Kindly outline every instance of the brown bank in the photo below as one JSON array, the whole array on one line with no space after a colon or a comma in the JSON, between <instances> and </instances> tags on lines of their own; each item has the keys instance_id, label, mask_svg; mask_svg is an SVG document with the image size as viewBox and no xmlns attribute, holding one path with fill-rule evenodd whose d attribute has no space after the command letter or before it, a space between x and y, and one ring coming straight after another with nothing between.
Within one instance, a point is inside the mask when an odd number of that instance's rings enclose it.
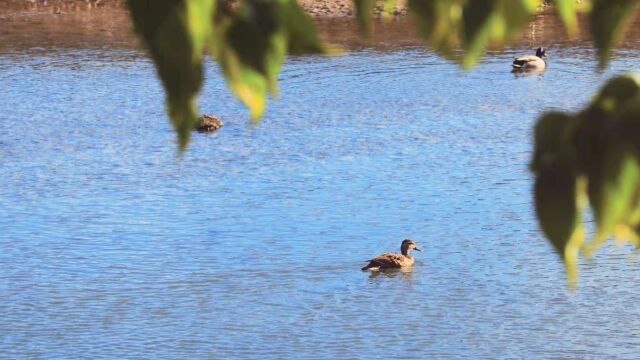
<instances>
[{"instance_id":1,"label":"brown bank","mask_svg":"<svg viewBox=\"0 0 640 360\"><path fill-rule=\"evenodd\" d=\"M0 0L0 11L9 9L13 10L17 9L31 11L51 11L55 13L59 13L65 11L81 9L89 9L99 7L124 7L127 0ZM344 17L353 16L355 12L353 4L353 0L298 0L302 7L311 15L315 17ZM394 15L400 15L406 13L406 4L407 0L398 0L394 9ZM232 4L239 2L239 0L222 0ZM376 13L380 14L382 10L382 6L376 7ZM543 8L551 2L551 0L545 0ZM575 0L581 2L584 0Z\"/></svg>"},{"instance_id":2,"label":"brown bank","mask_svg":"<svg viewBox=\"0 0 640 360\"><path fill-rule=\"evenodd\" d=\"M124 7L126 4L126 0L0 0L0 11L5 10L47 11L51 11L55 13L59 13L72 10L85 9L90 9L100 7ZM315 17L338 17L353 16L355 13L352 0L298 0L302 7L311 15ZM406 0L399 0L394 12L397 15L405 12L405 8ZM225 0L231 4L239 3L239 0ZM381 6L375 10L380 13L382 8Z\"/></svg>"}]
</instances>

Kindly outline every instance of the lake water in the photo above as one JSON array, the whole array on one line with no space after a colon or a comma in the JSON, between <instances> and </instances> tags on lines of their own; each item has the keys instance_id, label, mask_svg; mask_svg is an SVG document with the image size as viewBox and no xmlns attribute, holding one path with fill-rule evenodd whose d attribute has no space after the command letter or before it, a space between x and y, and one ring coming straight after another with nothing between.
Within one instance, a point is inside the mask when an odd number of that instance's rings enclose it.
<instances>
[{"instance_id":1,"label":"lake water","mask_svg":"<svg viewBox=\"0 0 640 360\"><path fill-rule=\"evenodd\" d=\"M604 73L597 72L591 43L585 38L566 40L554 16L539 16L513 47L491 52L468 74L407 38L406 20L383 25L370 45L352 39L345 21L322 22L323 35L348 48L343 56L289 58L280 77L281 92L258 125L249 125L247 111L230 95L214 64L209 62L201 102L202 111L220 116L226 124L217 134L195 134L183 158L176 157L175 136L164 112L163 92L152 65L133 40L123 12L107 14L13 14L0 21L0 358L102 358L327 359L388 358L533 359L637 358L640 353L639 263L628 248L606 247L594 259L582 261L578 290L568 291L562 265L538 229L531 199L532 178L527 168L532 149L531 134L537 115L551 108L578 110L612 74L638 68L640 34L635 29ZM423 248L412 273L371 274L359 271L363 261L382 251L396 251L403 237L412 237ZM550 68L542 75L515 76L509 72L512 58L541 44L549 48Z\"/></svg>"}]
</instances>

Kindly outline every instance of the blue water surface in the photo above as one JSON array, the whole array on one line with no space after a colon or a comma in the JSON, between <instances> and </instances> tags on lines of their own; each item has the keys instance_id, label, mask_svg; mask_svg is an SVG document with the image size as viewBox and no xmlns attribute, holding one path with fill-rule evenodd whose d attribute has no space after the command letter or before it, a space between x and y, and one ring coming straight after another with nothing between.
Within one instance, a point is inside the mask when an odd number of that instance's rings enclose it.
<instances>
[{"instance_id":1,"label":"blue water surface","mask_svg":"<svg viewBox=\"0 0 640 360\"><path fill-rule=\"evenodd\" d=\"M598 72L590 43L550 44L551 67L541 75L516 76L508 71L513 56L532 50L525 45L492 52L471 72L463 72L431 51L413 46L390 49L358 48L338 57L289 57L280 76L280 91L259 124L251 125L247 112L229 92L214 62L207 62L206 83L200 100L202 111L217 114L225 124L217 134L194 134L187 152L178 157L175 136L164 110L164 94L151 62L136 48L32 48L0 53L0 358L155 358L272 359L444 358L448 359L545 358L636 358L640 352L639 265L627 248L605 247L594 260L582 261L578 291L568 290L562 265L536 225L531 196L532 177L527 168L532 149L532 129L538 115L549 109L579 110L610 75L637 67L638 49L621 50L605 72ZM382 251L396 250L404 237L412 237L423 249L412 272L374 275L359 271L365 260Z\"/></svg>"}]
</instances>

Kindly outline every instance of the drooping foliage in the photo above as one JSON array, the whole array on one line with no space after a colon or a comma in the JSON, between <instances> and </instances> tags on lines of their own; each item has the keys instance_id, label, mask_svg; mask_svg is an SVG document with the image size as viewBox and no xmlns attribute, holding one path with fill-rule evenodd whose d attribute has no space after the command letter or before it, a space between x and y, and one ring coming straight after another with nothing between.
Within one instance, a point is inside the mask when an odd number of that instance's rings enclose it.
<instances>
[{"instance_id":1,"label":"drooping foliage","mask_svg":"<svg viewBox=\"0 0 640 360\"><path fill-rule=\"evenodd\" d=\"M206 51L219 62L232 91L249 109L253 120L259 118L264 111L267 94L277 92L277 77L286 54L328 53L328 47L317 38L312 20L307 16L295 0L241 0L234 6L229 6L230 0L128 0L136 31L142 35L158 70L167 94L168 113L178 133L181 148L186 146L197 109L195 99L202 84L202 61ZM473 66L483 54L488 43L501 44L515 36L542 4L544 0L407 0L409 10L421 35L428 45L444 56L459 62L466 68ZM632 9L640 0L593 0L591 19L594 40L599 50L601 64L605 64L613 44L623 33ZM395 0L353 0L358 20L365 30L371 28L374 8L382 6L388 14L395 5ZM555 6L570 34L576 30L578 7L575 0L554 0Z\"/></svg>"},{"instance_id":2,"label":"drooping foliage","mask_svg":"<svg viewBox=\"0 0 640 360\"><path fill-rule=\"evenodd\" d=\"M175 0L135 0L129 2L129 6L136 30L143 36L156 66L166 92L168 112L177 132L181 149L186 146L196 117L196 98L202 83L202 56L205 46L212 34L212 27L211 20L215 13L215 3L211 0L193 0L189 1Z\"/></svg>"},{"instance_id":3,"label":"drooping foliage","mask_svg":"<svg viewBox=\"0 0 640 360\"><path fill-rule=\"evenodd\" d=\"M602 244L611 233L621 241L629 241L636 246L640 245L640 74L625 74L610 80L586 109L575 114L553 112L542 115L537 124L535 134L535 149L531 167L535 175L535 194L536 212L543 231L565 261L569 280L575 284L577 271L576 261L580 251L589 255ZM584 235L582 213L588 202L598 227L593 237L588 243Z\"/></svg>"},{"instance_id":4,"label":"drooping foliage","mask_svg":"<svg viewBox=\"0 0 640 360\"><path fill-rule=\"evenodd\" d=\"M535 133L535 150L531 167L536 177L534 192L536 209L542 230L565 261L569 279L574 282L577 272L576 263L580 250L589 255L612 233L640 244L640 126L640 97L638 76L629 74L611 80L588 108L576 114L554 113L545 114L539 119ZM136 30L144 39L166 91L168 113L177 132L181 151L186 146L197 114L196 98L203 81L202 66L204 54L209 53L219 64L231 90L249 108L252 120L258 119L265 110L267 95L277 93L277 76L287 54L329 53L328 46L319 41L312 21L294 0L241 0L233 7L227 0L127 0ZM445 57L469 69L481 58L489 44L499 45L514 38L542 4L544 0L407 0L409 11L427 45ZM576 33L578 12L587 11L600 66L606 66L611 50L623 35L640 0L554 0L554 7L562 19L569 35ZM365 33L372 27L372 12L381 5L386 15L394 9L395 0L353 0L358 20ZM597 223L597 233L591 241L585 243L582 216L588 201Z\"/></svg>"},{"instance_id":5,"label":"drooping foliage","mask_svg":"<svg viewBox=\"0 0 640 360\"><path fill-rule=\"evenodd\" d=\"M277 77L286 54L327 53L327 49L317 36L312 22L295 0L245 0L232 9L225 1L207 0L129 0L129 6L136 30L143 38L155 63L167 95L168 113L177 132L181 151L185 148L196 120L197 108L196 99L202 84L202 64L205 53L210 53L219 63L231 90L250 110L252 119L258 119L264 111L267 94L277 93Z\"/></svg>"},{"instance_id":6,"label":"drooping foliage","mask_svg":"<svg viewBox=\"0 0 640 360\"><path fill-rule=\"evenodd\" d=\"M598 51L599 64L601 68L606 66L608 60L614 43L619 40L626 29L631 19L632 10L640 4L640 0L593 0L593 8L590 14L590 24L595 45Z\"/></svg>"},{"instance_id":7,"label":"drooping foliage","mask_svg":"<svg viewBox=\"0 0 640 360\"><path fill-rule=\"evenodd\" d=\"M471 68L482 55L490 41L496 44L500 44L518 34L518 30L528 21L530 16L536 12L542 1L536 0L435 0L431 1L409 0L410 10L418 26L420 33L435 50L440 52L444 57L460 61L465 68ZM571 30L575 27L572 16L576 16L573 10L566 18ZM465 49L462 53L455 51L461 48Z\"/></svg>"}]
</instances>

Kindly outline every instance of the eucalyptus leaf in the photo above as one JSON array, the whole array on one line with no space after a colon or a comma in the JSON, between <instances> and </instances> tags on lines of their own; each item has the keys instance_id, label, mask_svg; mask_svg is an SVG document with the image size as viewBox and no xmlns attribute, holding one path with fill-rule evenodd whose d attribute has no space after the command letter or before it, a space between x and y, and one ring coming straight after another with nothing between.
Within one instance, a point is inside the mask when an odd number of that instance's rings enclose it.
<instances>
[{"instance_id":1,"label":"eucalyptus leaf","mask_svg":"<svg viewBox=\"0 0 640 360\"><path fill-rule=\"evenodd\" d=\"M172 123L178 134L179 145L180 151L185 148L196 120L197 114L196 98L202 83L202 57L205 45L211 36L211 22L216 6L215 0L129 0L128 4L136 31L142 35L156 66L157 71L166 91L168 110Z\"/></svg>"},{"instance_id":2,"label":"eucalyptus leaf","mask_svg":"<svg viewBox=\"0 0 640 360\"><path fill-rule=\"evenodd\" d=\"M630 212L635 208L634 203L636 192L640 178L640 167L636 159L626 148L619 146L609 146L604 164L597 168L598 172L588 174L589 182L589 198L592 205L597 227L597 231L591 244L585 249L588 256L620 225L626 225L626 220L630 218Z\"/></svg>"},{"instance_id":3,"label":"eucalyptus leaf","mask_svg":"<svg viewBox=\"0 0 640 360\"><path fill-rule=\"evenodd\" d=\"M584 187L582 178L578 172L575 159L575 148L572 141L573 132L577 121L568 114L555 112L550 112L541 117L536 126L535 133L535 148L531 167L535 174L534 196L536 213L542 230L564 261L570 283L574 284L577 276L577 258L580 247L584 240L584 232L581 220Z\"/></svg>"},{"instance_id":4,"label":"eucalyptus leaf","mask_svg":"<svg viewBox=\"0 0 640 360\"><path fill-rule=\"evenodd\" d=\"M616 126L619 136L622 137L624 142L631 145L635 156L640 159L640 74L635 74L631 73L618 77L610 82L602 93L615 91L615 98L620 103L618 106ZM614 84L618 84L618 89L609 89ZM600 100L606 104L608 102Z\"/></svg>"},{"instance_id":5,"label":"eucalyptus leaf","mask_svg":"<svg viewBox=\"0 0 640 360\"><path fill-rule=\"evenodd\" d=\"M589 17L590 19L591 30L595 45L598 50L598 55L599 65L601 68L605 67L609 59L613 45L621 38L627 25L628 25L632 11L639 2L639 0L593 0L593 7Z\"/></svg>"},{"instance_id":6,"label":"eucalyptus leaf","mask_svg":"<svg viewBox=\"0 0 640 360\"><path fill-rule=\"evenodd\" d=\"M536 178L534 188L536 213L542 230L560 256L564 260L570 282L575 283L577 272L576 262L580 247L584 239L584 231L581 221L581 209L579 205L580 188L578 178L575 173L567 171L561 167L553 167L539 173Z\"/></svg>"},{"instance_id":7,"label":"eucalyptus leaf","mask_svg":"<svg viewBox=\"0 0 640 360\"><path fill-rule=\"evenodd\" d=\"M371 24L373 11L375 7L376 0L354 0L354 3L356 11L356 16L357 20L361 27L368 34L371 30Z\"/></svg>"},{"instance_id":8,"label":"eucalyptus leaf","mask_svg":"<svg viewBox=\"0 0 640 360\"><path fill-rule=\"evenodd\" d=\"M500 45L515 36L522 27L537 10L541 0L476 0L472 1L454 0L408 0L409 9L416 22L420 35L437 51L445 57L459 61L465 69L472 67L485 52L488 45L493 44ZM464 51L463 56L456 56L457 52L462 47Z\"/></svg>"},{"instance_id":9,"label":"eucalyptus leaf","mask_svg":"<svg viewBox=\"0 0 640 360\"><path fill-rule=\"evenodd\" d=\"M464 1L460 0L408 0L409 10L417 26L419 34L424 38L431 47L446 58L455 59L455 49L462 46L462 17Z\"/></svg>"},{"instance_id":10,"label":"eucalyptus leaf","mask_svg":"<svg viewBox=\"0 0 640 360\"><path fill-rule=\"evenodd\" d=\"M575 0L554 0L556 11L562 20L567 30L567 33L571 36L576 34L578 28L577 13L577 6Z\"/></svg>"},{"instance_id":11,"label":"eucalyptus leaf","mask_svg":"<svg viewBox=\"0 0 640 360\"><path fill-rule=\"evenodd\" d=\"M508 1L502 0L500 12L503 14L500 18L504 25L505 32L499 38L510 39L519 34L519 30L523 25L528 23L531 19L531 15L536 13L541 2L540 0L522 0Z\"/></svg>"},{"instance_id":12,"label":"eucalyptus leaf","mask_svg":"<svg viewBox=\"0 0 640 360\"><path fill-rule=\"evenodd\" d=\"M289 0L281 2L279 13L280 21L286 29L288 40L288 49L289 53L297 55L304 54L325 54L330 52L327 46L318 36L312 20L304 11L295 0Z\"/></svg>"},{"instance_id":13,"label":"eucalyptus leaf","mask_svg":"<svg viewBox=\"0 0 640 360\"><path fill-rule=\"evenodd\" d=\"M395 10L396 1L394 0L384 0L383 15L385 16L389 16L393 14Z\"/></svg>"},{"instance_id":14,"label":"eucalyptus leaf","mask_svg":"<svg viewBox=\"0 0 640 360\"><path fill-rule=\"evenodd\" d=\"M617 240L632 241L637 247L640 243L640 128L640 74L626 74L610 79L588 107L578 114L548 113L537 122L535 134L535 149L531 167L536 175L535 193L536 211L542 230L557 250L564 256L570 281L577 272L576 263L577 251L581 248L589 256L610 236L614 235ZM592 240L583 244L582 225L580 219L583 200L586 194L596 222L596 233Z\"/></svg>"},{"instance_id":15,"label":"eucalyptus leaf","mask_svg":"<svg viewBox=\"0 0 640 360\"><path fill-rule=\"evenodd\" d=\"M284 59L286 48L286 41L284 33L278 25L276 10L276 4L257 1L245 1L234 15L225 19L219 24L216 40L216 45L214 55L220 64L224 75L230 87L235 94L250 110L252 119L256 119L261 116L265 109L267 92L276 90L276 79L279 68Z\"/></svg>"},{"instance_id":16,"label":"eucalyptus leaf","mask_svg":"<svg viewBox=\"0 0 640 360\"><path fill-rule=\"evenodd\" d=\"M499 15L496 11L496 6L500 0L475 0L467 3L463 10L463 23L465 52L462 64L464 68L469 68L474 65L484 52L493 32L499 24Z\"/></svg>"},{"instance_id":17,"label":"eucalyptus leaf","mask_svg":"<svg viewBox=\"0 0 640 360\"><path fill-rule=\"evenodd\" d=\"M578 222L577 187L578 172L575 166L574 153L570 139L572 127L574 121L568 114L553 112L545 114L538 122L535 131L535 148L531 167L536 175L535 190L536 211L543 231L552 242L557 251L564 256L565 247L574 232Z\"/></svg>"},{"instance_id":18,"label":"eucalyptus leaf","mask_svg":"<svg viewBox=\"0 0 640 360\"><path fill-rule=\"evenodd\" d=\"M602 89L598 93L594 102L594 106L598 106L602 111L610 111L619 110L620 106L640 95L640 74L634 73L623 74L608 81Z\"/></svg>"},{"instance_id":19,"label":"eucalyptus leaf","mask_svg":"<svg viewBox=\"0 0 640 360\"><path fill-rule=\"evenodd\" d=\"M629 128L636 122L627 121L622 124L619 113L640 94L639 79L632 75L625 75L611 79L603 88L590 106L578 116L583 121L576 135L576 143L579 153L579 166L588 178L588 195L597 225L597 231L594 241L587 252L590 253L612 233L615 227L629 217L635 192L638 186L637 152L634 153L633 140L629 138Z\"/></svg>"}]
</instances>

